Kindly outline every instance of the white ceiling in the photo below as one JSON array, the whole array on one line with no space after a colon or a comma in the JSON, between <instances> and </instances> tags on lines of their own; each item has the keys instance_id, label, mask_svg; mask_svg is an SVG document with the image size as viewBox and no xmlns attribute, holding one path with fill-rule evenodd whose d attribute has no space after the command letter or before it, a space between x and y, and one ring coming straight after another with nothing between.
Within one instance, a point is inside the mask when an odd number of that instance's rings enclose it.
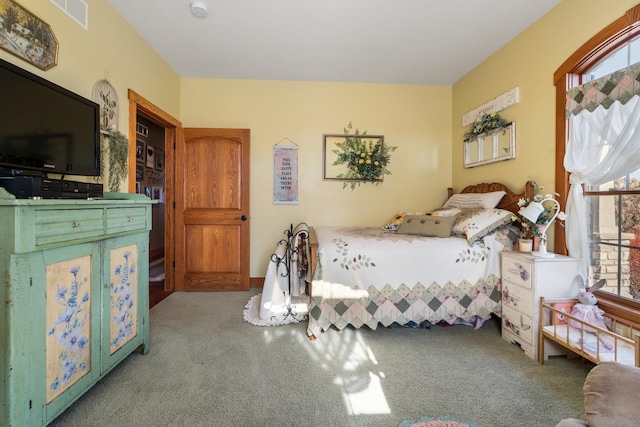
<instances>
[{"instance_id":1,"label":"white ceiling","mask_svg":"<svg viewBox=\"0 0 640 427\"><path fill-rule=\"evenodd\" d=\"M180 76L185 77L413 84L452 85L560 2L562 0L203 0L208 7L208 17L196 18L190 12L192 0L107 0L124 18Z\"/></svg>"}]
</instances>

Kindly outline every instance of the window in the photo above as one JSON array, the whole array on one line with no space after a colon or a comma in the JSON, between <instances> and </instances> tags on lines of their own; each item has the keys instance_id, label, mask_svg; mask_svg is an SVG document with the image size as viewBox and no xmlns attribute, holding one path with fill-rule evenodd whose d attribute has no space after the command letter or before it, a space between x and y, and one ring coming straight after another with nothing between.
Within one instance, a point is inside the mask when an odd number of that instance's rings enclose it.
<instances>
[{"instance_id":1,"label":"window","mask_svg":"<svg viewBox=\"0 0 640 427\"><path fill-rule=\"evenodd\" d=\"M588 186L584 188L589 218L591 257L591 276L594 280L606 279L607 283L603 289L619 296L640 300L640 164L637 170L625 176L598 186ZM640 61L640 38L636 38L622 46L585 73L583 77L584 82L595 80Z\"/></svg>"},{"instance_id":2,"label":"window","mask_svg":"<svg viewBox=\"0 0 640 427\"><path fill-rule=\"evenodd\" d=\"M603 278L607 280L606 292L623 298L622 303L637 305L640 300L640 163L637 169L610 181L596 186L584 186L584 195L587 206L590 252L590 275L594 281ZM558 69L554 76L558 97L563 96L567 89L602 77L640 61L640 40L636 18L640 9L639 4L587 42ZM562 108L556 114L557 139L556 188L562 198L566 199L569 187L568 174L564 169L563 162L567 141L568 121ZM564 242L556 242L556 252L565 252ZM613 147L605 143L601 150L604 154Z\"/></svg>"}]
</instances>

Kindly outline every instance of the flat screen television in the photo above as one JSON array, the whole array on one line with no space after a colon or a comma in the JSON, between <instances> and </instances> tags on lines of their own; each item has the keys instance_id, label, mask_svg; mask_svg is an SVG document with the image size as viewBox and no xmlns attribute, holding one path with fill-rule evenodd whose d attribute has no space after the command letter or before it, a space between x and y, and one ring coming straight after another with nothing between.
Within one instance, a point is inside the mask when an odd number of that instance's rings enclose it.
<instances>
[{"instance_id":1,"label":"flat screen television","mask_svg":"<svg viewBox=\"0 0 640 427\"><path fill-rule=\"evenodd\" d=\"M16 174L21 174L25 171L33 171L66 175L100 176L100 144L99 105L94 102L1 59L0 61L0 169Z\"/></svg>"}]
</instances>

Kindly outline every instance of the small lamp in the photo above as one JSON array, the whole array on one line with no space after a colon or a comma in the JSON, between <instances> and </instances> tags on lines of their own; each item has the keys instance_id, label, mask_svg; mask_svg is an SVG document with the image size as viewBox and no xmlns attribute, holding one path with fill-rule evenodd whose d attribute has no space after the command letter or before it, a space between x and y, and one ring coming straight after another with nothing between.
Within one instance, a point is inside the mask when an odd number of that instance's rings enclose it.
<instances>
[{"instance_id":1,"label":"small lamp","mask_svg":"<svg viewBox=\"0 0 640 427\"><path fill-rule=\"evenodd\" d=\"M551 197L546 197L539 202L532 202L527 206L520 209L519 214L539 228L540 234L540 242L539 251L532 252L532 255L540 257L554 257L556 254L547 252L547 245L546 232L548 228L554 221L560 211L560 205L558 201ZM535 224L545 209L543 205L544 202L552 202L556 205L554 214L550 220L545 224Z\"/></svg>"}]
</instances>

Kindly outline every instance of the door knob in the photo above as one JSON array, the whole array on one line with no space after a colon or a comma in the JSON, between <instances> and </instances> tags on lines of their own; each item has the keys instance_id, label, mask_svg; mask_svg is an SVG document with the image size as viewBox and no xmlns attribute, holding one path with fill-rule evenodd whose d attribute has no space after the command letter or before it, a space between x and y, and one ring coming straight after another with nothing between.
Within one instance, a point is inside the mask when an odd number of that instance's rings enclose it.
<instances>
[{"instance_id":1,"label":"door knob","mask_svg":"<svg viewBox=\"0 0 640 427\"><path fill-rule=\"evenodd\" d=\"M243 221L246 221L247 220L247 216L246 215L243 215L239 218Z\"/></svg>"}]
</instances>

